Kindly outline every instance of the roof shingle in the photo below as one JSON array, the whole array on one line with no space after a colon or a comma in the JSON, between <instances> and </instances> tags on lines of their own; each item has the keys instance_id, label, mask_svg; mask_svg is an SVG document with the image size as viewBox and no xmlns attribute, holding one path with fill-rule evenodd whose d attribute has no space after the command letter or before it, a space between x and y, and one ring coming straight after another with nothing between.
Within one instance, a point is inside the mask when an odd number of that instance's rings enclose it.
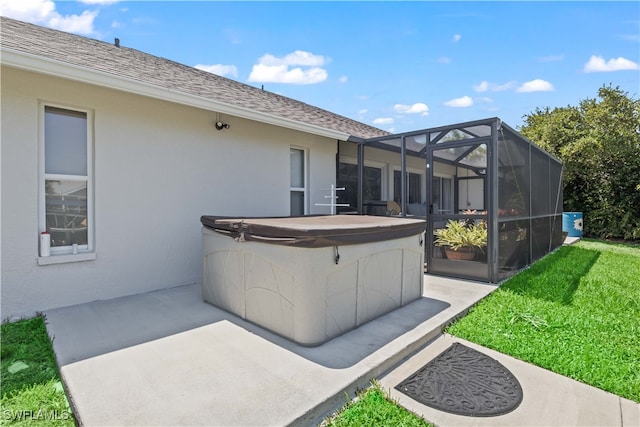
<instances>
[{"instance_id":1,"label":"roof shingle","mask_svg":"<svg viewBox=\"0 0 640 427\"><path fill-rule=\"evenodd\" d=\"M160 57L154 56L141 51L96 40L7 18L1 16L0 29L2 48L34 55L131 80L235 106L294 121L348 134L360 138L367 138L388 135L388 132L308 104Z\"/></svg>"}]
</instances>

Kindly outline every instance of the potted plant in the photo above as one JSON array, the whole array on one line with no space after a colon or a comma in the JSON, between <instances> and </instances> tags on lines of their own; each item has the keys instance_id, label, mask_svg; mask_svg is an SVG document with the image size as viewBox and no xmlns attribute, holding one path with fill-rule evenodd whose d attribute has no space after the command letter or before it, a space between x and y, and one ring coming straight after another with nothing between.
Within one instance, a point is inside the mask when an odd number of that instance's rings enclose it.
<instances>
[{"instance_id":1,"label":"potted plant","mask_svg":"<svg viewBox=\"0 0 640 427\"><path fill-rule=\"evenodd\" d=\"M464 220L449 220L445 227L435 231L436 240L435 245L444 247L445 253L448 259L461 260L472 260L475 256L477 250L483 251L487 243L487 232L486 223L482 221L478 223L472 220L462 221Z\"/></svg>"}]
</instances>

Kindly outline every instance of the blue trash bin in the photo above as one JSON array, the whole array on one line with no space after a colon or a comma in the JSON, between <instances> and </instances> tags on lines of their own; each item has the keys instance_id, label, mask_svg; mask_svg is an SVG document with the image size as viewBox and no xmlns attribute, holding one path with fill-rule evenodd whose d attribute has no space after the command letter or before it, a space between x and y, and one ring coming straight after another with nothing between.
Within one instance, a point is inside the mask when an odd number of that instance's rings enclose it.
<instances>
[{"instance_id":1,"label":"blue trash bin","mask_svg":"<svg viewBox=\"0 0 640 427\"><path fill-rule=\"evenodd\" d=\"M563 231L566 232L568 237L582 237L583 227L583 212L563 212Z\"/></svg>"}]
</instances>

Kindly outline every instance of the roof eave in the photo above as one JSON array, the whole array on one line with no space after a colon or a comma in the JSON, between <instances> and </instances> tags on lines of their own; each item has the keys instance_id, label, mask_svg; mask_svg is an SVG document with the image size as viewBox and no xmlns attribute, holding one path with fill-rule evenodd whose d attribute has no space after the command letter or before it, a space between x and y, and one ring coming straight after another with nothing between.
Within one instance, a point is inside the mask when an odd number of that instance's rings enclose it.
<instances>
[{"instance_id":1,"label":"roof eave","mask_svg":"<svg viewBox=\"0 0 640 427\"><path fill-rule=\"evenodd\" d=\"M111 74L39 56L1 47L0 52L0 64L19 69L118 90L152 98L226 114L263 123L339 140L347 140L350 134L272 115L250 109L232 105L186 93L165 88L132 79L128 79Z\"/></svg>"}]
</instances>

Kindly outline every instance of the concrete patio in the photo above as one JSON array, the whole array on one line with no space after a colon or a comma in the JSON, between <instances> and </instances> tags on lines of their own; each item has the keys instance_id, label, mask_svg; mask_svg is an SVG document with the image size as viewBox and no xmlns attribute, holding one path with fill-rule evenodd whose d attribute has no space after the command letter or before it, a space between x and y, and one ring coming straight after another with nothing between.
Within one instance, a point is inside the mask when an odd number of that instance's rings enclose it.
<instances>
[{"instance_id":1,"label":"concrete patio","mask_svg":"<svg viewBox=\"0 0 640 427\"><path fill-rule=\"evenodd\" d=\"M371 378L378 377L424 346L441 332L441 326L495 289L493 285L425 276L424 297L317 347L304 347L291 342L202 301L200 286L194 285L46 311L45 315L63 377L76 414L83 425L314 425L345 402L345 392L353 393L357 388L367 386Z\"/></svg>"},{"instance_id":2,"label":"concrete patio","mask_svg":"<svg viewBox=\"0 0 640 427\"><path fill-rule=\"evenodd\" d=\"M317 347L300 346L202 301L200 285L192 285L121 298L50 310L45 313L63 378L80 424L88 426L154 426L201 425L249 426L316 425L345 402L345 394L367 386L372 378L382 378L385 388L391 388L438 353L443 344L442 326L497 288L493 285L426 275L423 298ZM513 370L525 388L525 403L507 418L501 417L482 420L466 417L451 418L417 405L407 398L401 398L401 403L441 425L536 425L538 421L558 425L606 424L611 425L639 425L640 405L534 367L529 367L523 371ZM565 417L539 416L547 408L566 412ZM549 401L563 399L571 405L544 407ZM509 368L522 362L500 361ZM608 417L596 416L606 412Z\"/></svg>"}]
</instances>

